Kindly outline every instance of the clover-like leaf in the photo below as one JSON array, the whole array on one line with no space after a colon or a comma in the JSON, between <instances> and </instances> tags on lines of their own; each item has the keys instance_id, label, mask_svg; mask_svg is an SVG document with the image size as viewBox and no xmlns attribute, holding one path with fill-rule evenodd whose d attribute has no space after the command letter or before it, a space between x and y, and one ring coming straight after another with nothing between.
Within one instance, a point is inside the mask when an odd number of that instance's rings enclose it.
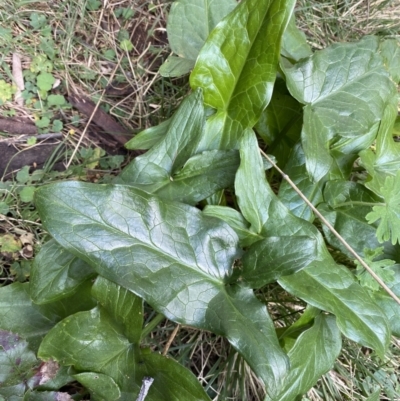
<instances>
[{"instance_id":1,"label":"clover-like leaf","mask_svg":"<svg viewBox=\"0 0 400 401\"><path fill-rule=\"evenodd\" d=\"M177 322L208 330L226 336L273 393L278 391L287 369L286 358L278 343L273 324L264 306L255 297L252 290L228 284L233 274L233 263L240 253L237 235L228 225L218 219L205 216L197 209L180 203L163 200L133 187L125 186L99 185L74 182L66 182L40 188L36 195L36 203L45 227L62 246L91 265L100 275L134 292L167 317Z\"/></svg>"},{"instance_id":2,"label":"clover-like leaf","mask_svg":"<svg viewBox=\"0 0 400 401\"><path fill-rule=\"evenodd\" d=\"M365 249L364 252L365 257L364 260L375 273L387 284L388 284L394 281L395 272L387 267L393 266L396 262L392 260L388 259L381 259L381 258L377 261L373 260L382 256L384 248L380 247L375 249ZM366 287L373 291L378 291L381 287L371 275L365 269L358 261L355 261L356 265L357 265L356 274L362 286Z\"/></svg>"},{"instance_id":3,"label":"clover-like leaf","mask_svg":"<svg viewBox=\"0 0 400 401\"><path fill-rule=\"evenodd\" d=\"M396 242L400 242L400 171L394 176L388 176L385 181L384 185L380 191L384 199L385 203L381 205L373 206L373 211L366 216L369 224L371 224L378 220L380 220L377 230L377 237L380 242L391 240L393 246Z\"/></svg>"}]
</instances>

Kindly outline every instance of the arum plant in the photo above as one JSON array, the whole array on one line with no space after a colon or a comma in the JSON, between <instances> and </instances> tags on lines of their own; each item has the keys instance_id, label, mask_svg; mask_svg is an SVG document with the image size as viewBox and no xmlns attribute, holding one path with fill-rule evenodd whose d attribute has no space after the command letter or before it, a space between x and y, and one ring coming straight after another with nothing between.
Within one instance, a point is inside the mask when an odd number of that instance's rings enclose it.
<instances>
[{"instance_id":1,"label":"arum plant","mask_svg":"<svg viewBox=\"0 0 400 401\"><path fill-rule=\"evenodd\" d=\"M126 146L150 148L130 163L112 185L64 181L37 189L35 200L43 225L53 239L44 246L36 258L30 284L14 284L0 290L1 357L11 362L0 368L3 385L0 394L28 399L52 397L62 385L77 379L96 400L136 400L146 377L153 379L145 400L204 400L211 399L190 371L174 361L143 348L143 301L171 321L225 337L265 386L265 400L294 400L309 390L333 365L341 350L343 336L373 350L384 359L392 335L399 336L400 307L394 298L400 295L399 245L397 201L400 189L397 167L400 149L392 136L398 99L396 85L400 79L400 50L398 41L367 37L357 43L341 43L313 53L293 23L294 0L244 0L237 5L225 0L218 14L212 2L178 0L173 6L168 27L172 49L178 54L168 61L190 73L192 90L169 121L138 135ZM278 329L267 310L269 299L261 299L254 294L269 285L278 286L308 305L294 323ZM376 276L384 281L390 294L366 280L363 264L354 269L354 253L367 260ZM53 378L40 385L38 364L56 361L60 367ZM192 22L193 8L198 6L210 19L203 18L195 28L204 34L192 39L185 27ZM279 181L270 169L278 161L289 180L274 191ZM343 264L338 264L331 252L333 247L342 253ZM18 314L9 312L15 299L19 299ZM12 367L19 365L22 357L24 364L17 375ZM183 31L189 48L182 45ZM260 148L266 148L268 155L262 156ZM320 229L319 220L329 222Z\"/></svg>"}]
</instances>

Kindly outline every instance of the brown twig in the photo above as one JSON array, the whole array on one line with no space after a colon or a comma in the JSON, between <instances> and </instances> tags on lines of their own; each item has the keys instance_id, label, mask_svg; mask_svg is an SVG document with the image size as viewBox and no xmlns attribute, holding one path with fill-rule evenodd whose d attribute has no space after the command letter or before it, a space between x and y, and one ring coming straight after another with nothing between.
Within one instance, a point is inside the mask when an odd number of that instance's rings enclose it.
<instances>
[{"instance_id":1,"label":"brown twig","mask_svg":"<svg viewBox=\"0 0 400 401\"><path fill-rule=\"evenodd\" d=\"M400 305L400 300L397 296L384 282L371 268L357 253L336 230L325 218L317 209L299 189L289 176L282 171L267 154L260 149L261 153L282 176L302 199L311 209L315 213L322 223L326 225L329 229L343 245L355 258L369 273L388 294L394 300Z\"/></svg>"}]
</instances>

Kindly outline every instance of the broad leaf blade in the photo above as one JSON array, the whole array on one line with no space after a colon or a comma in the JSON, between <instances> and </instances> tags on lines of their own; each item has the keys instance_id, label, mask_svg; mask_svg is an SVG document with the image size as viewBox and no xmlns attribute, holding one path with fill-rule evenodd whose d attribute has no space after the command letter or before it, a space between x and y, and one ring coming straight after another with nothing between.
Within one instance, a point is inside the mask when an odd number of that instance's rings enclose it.
<instances>
[{"instance_id":1,"label":"broad leaf blade","mask_svg":"<svg viewBox=\"0 0 400 401\"><path fill-rule=\"evenodd\" d=\"M81 286L78 296L74 295L55 302L44 305L34 305L29 294L29 283L14 283L0 289L0 329L10 331L14 333L28 341L32 349L36 349L44 335L59 321L65 317L80 310L86 310L93 307L93 300L90 294L91 282L86 282Z\"/></svg>"},{"instance_id":2,"label":"broad leaf blade","mask_svg":"<svg viewBox=\"0 0 400 401\"><path fill-rule=\"evenodd\" d=\"M8 331L0 330L0 383L1 387L7 387L20 384L18 383L26 383L29 378L35 374L34 369L38 364L35 354L30 350L27 342L17 335Z\"/></svg>"},{"instance_id":3,"label":"broad leaf blade","mask_svg":"<svg viewBox=\"0 0 400 401\"><path fill-rule=\"evenodd\" d=\"M37 193L36 204L41 214L44 226L60 244L92 265L100 275L138 294L156 309L174 321L204 329L226 336L274 393L278 390L286 370L286 358L279 346L273 327L265 310L252 293L238 291L228 292L227 284L233 273L233 261L239 254L238 239L233 230L222 221L204 216L199 210L186 205L162 200L138 189L126 186L93 185L82 183L69 182L41 188ZM217 298L220 309L224 309L224 315L216 316L213 306ZM254 322L245 316L260 315L260 307L265 313ZM259 354L259 346L269 352ZM241 308L247 309L244 315ZM260 331L261 324L265 328Z\"/></svg>"},{"instance_id":4,"label":"broad leaf blade","mask_svg":"<svg viewBox=\"0 0 400 401\"><path fill-rule=\"evenodd\" d=\"M173 3L169 13L167 25L168 40L172 51L179 56L185 59L193 60L193 64L210 33L219 22L230 12L234 9L237 4L234 0L178 0Z\"/></svg>"},{"instance_id":5,"label":"broad leaf blade","mask_svg":"<svg viewBox=\"0 0 400 401\"><path fill-rule=\"evenodd\" d=\"M145 150L149 149L154 146L163 139L168 131L170 123L171 123L171 119L168 119L153 127L148 128L140 132L127 142L125 145L126 148L132 150L138 149Z\"/></svg>"},{"instance_id":6,"label":"broad leaf blade","mask_svg":"<svg viewBox=\"0 0 400 401\"><path fill-rule=\"evenodd\" d=\"M190 157L195 153L204 122L204 110L201 91L196 91L184 100L177 111L172 118L168 126L168 130L162 141L155 145L151 150L140 156L135 158L122 172L117 181L130 185L134 185L139 184L143 186L147 186L153 190L168 183L172 174L182 167Z\"/></svg>"},{"instance_id":7,"label":"broad leaf blade","mask_svg":"<svg viewBox=\"0 0 400 401\"><path fill-rule=\"evenodd\" d=\"M382 354L387 347L390 334L387 320L382 316L382 312L373 301L369 295L355 280L353 275L345 268L336 264L328 252L321 234L308 222L292 215L276 197L265 178L259 153L257 140L254 134L248 129L241 140L241 164L237 173L235 185L238 202L244 217L251 223L254 230L265 237L275 235L307 236L313 238L317 241L317 257L310 265L293 275L283 277L278 281L286 290L303 299L310 304L324 310L334 313L337 317L339 327L344 334L355 341L375 349Z\"/></svg>"},{"instance_id":8,"label":"broad leaf blade","mask_svg":"<svg viewBox=\"0 0 400 401\"><path fill-rule=\"evenodd\" d=\"M306 236L272 236L257 242L250 247L245 254L242 260L243 266L241 277L252 288L260 288L266 284L274 282L283 276L292 274L300 270L308 265L317 258L317 240Z\"/></svg>"},{"instance_id":9,"label":"broad leaf blade","mask_svg":"<svg viewBox=\"0 0 400 401\"><path fill-rule=\"evenodd\" d=\"M236 171L239 165L239 152L235 150L223 151L214 150L203 152L192 157L188 160L181 170L177 172L165 186L158 189L155 193L159 196L165 199L174 200L193 205L220 190L233 186Z\"/></svg>"},{"instance_id":10,"label":"broad leaf blade","mask_svg":"<svg viewBox=\"0 0 400 401\"><path fill-rule=\"evenodd\" d=\"M262 239L263 237L256 233L251 231L248 223L240 213L236 210L232 208L223 206L212 205L208 205L203 209L203 213L208 216L216 217L224 221L235 231L239 238L239 243L241 247L245 247L249 246L253 243L258 241Z\"/></svg>"},{"instance_id":11,"label":"broad leaf blade","mask_svg":"<svg viewBox=\"0 0 400 401\"><path fill-rule=\"evenodd\" d=\"M91 394L91 398L95 401L113 401L119 399L121 395L121 393L118 386L112 378L106 375L98 373L88 372L78 374L74 375L74 378L83 385L89 390Z\"/></svg>"},{"instance_id":12,"label":"broad leaf blade","mask_svg":"<svg viewBox=\"0 0 400 401\"><path fill-rule=\"evenodd\" d=\"M292 13L295 1L291 0L244 0L212 31L198 57L195 67L190 77L191 88L203 88L205 104L218 110L207 122L206 133L200 149L223 148L227 149L235 147L243 129L254 126L264 109L269 104L276 75L280 50L281 38Z\"/></svg>"},{"instance_id":13,"label":"broad leaf blade","mask_svg":"<svg viewBox=\"0 0 400 401\"><path fill-rule=\"evenodd\" d=\"M291 276L282 277L279 282L287 291L303 299L308 303L319 308L335 314L337 318L337 323L342 333L352 340L374 349L380 356L384 355L390 341L390 331L387 320L380 309L366 291L354 281L354 277L346 268L338 265L318 262L314 262L312 265Z\"/></svg>"},{"instance_id":14,"label":"broad leaf blade","mask_svg":"<svg viewBox=\"0 0 400 401\"><path fill-rule=\"evenodd\" d=\"M30 295L33 301L38 304L43 304L57 300L73 294L80 285L88 279L96 275L95 271L86 263L81 260L67 251L53 240L45 244L35 258L31 272L30 279Z\"/></svg>"},{"instance_id":15,"label":"broad leaf blade","mask_svg":"<svg viewBox=\"0 0 400 401\"><path fill-rule=\"evenodd\" d=\"M379 223L376 234L379 242L391 240L392 244L400 243L400 172L397 172L396 176L389 176L387 177L383 186L380 191L384 199L385 204L373 206L373 211L368 214L366 218L371 225L379 219Z\"/></svg>"},{"instance_id":16,"label":"broad leaf blade","mask_svg":"<svg viewBox=\"0 0 400 401\"><path fill-rule=\"evenodd\" d=\"M307 42L305 34L297 28L294 16L292 16L287 27L283 36L281 52L281 55L293 61L297 61L303 58L309 57L312 53L311 49Z\"/></svg>"},{"instance_id":17,"label":"broad leaf blade","mask_svg":"<svg viewBox=\"0 0 400 401\"><path fill-rule=\"evenodd\" d=\"M99 298L99 306L87 312L78 313L65 319L53 328L44 339L39 350L39 354L42 359L54 359L62 361L64 365L71 365L79 371L86 372L83 382L90 384L89 388L95 397L101 395L108 401L112 401L117 393L121 391L121 400L135 399L138 395L143 377L150 376L155 379L146 400L152 401L179 400L209 400L201 386L193 375L183 367L171 359L158 355L152 355L146 350L141 350L139 346L140 331L143 319L142 301L131 292L102 278L97 280L93 292L95 296ZM90 372L98 372L107 377L100 376L96 381ZM105 309L100 305L105 301ZM82 378L82 374L76 378ZM113 385L114 381L118 387ZM129 340L126 335L130 336Z\"/></svg>"},{"instance_id":18,"label":"broad leaf blade","mask_svg":"<svg viewBox=\"0 0 400 401\"><path fill-rule=\"evenodd\" d=\"M302 333L291 350L288 355L291 363L291 368L285 380L285 385L283 391L272 401L291 401L304 394L314 385L321 376L332 368L335 360L338 357L341 350L341 334L337 327L334 316L319 315L315 318L315 322L312 328ZM266 401L272 399L267 397Z\"/></svg>"},{"instance_id":19,"label":"broad leaf blade","mask_svg":"<svg viewBox=\"0 0 400 401\"><path fill-rule=\"evenodd\" d=\"M326 183L322 180L316 183L311 180L306 169L306 161L303 149L299 142L292 150L289 160L284 169L286 174L287 174L297 187L307 198L313 205L317 205L323 200L322 193L322 187ZM310 208L290 185L287 181L283 180L280 186L278 196L281 202L296 216L309 221L313 221L314 215Z\"/></svg>"},{"instance_id":20,"label":"broad leaf blade","mask_svg":"<svg viewBox=\"0 0 400 401\"><path fill-rule=\"evenodd\" d=\"M161 66L159 70L160 75L164 77L179 77L183 75L188 74L193 68L195 64L195 60L189 59L173 56L169 56L165 62Z\"/></svg>"},{"instance_id":21,"label":"broad leaf blade","mask_svg":"<svg viewBox=\"0 0 400 401\"><path fill-rule=\"evenodd\" d=\"M396 89L384 65L383 60L378 51L378 38L368 37L357 43L345 44L337 44L316 53L309 58L302 60L293 66L283 62L282 67L285 73L289 90L298 101L306 105L304 112L304 125L302 135L302 142L307 162L307 170L316 182L327 174L333 162L331 149L346 154L355 153L369 146L375 137L387 103L392 98L396 97Z\"/></svg>"},{"instance_id":22,"label":"broad leaf blade","mask_svg":"<svg viewBox=\"0 0 400 401\"><path fill-rule=\"evenodd\" d=\"M352 182L339 181L327 181L324 191L324 198L327 203L319 205L318 209L355 251L360 255L364 255L364 249L367 247L372 249L380 246L376 236L376 228L368 224L365 217L372 209L372 205L376 204L379 200L375 195L360 184ZM326 226L323 226L325 237L328 243L347 255L351 259L355 258L332 233Z\"/></svg>"},{"instance_id":23,"label":"broad leaf blade","mask_svg":"<svg viewBox=\"0 0 400 401\"><path fill-rule=\"evenodd\" d=\"M262 113L260 118L255 127L256 132L264 141L268 146L268 152L274 155L277 159L279 165L284 166L288 159L290 151L295 145L299 141L302 127L302 114L303 116L302 106L289 93L286 87L286 83L281 79L277 79L271 100L267 108Z\"/></svg>"}]
</instances>

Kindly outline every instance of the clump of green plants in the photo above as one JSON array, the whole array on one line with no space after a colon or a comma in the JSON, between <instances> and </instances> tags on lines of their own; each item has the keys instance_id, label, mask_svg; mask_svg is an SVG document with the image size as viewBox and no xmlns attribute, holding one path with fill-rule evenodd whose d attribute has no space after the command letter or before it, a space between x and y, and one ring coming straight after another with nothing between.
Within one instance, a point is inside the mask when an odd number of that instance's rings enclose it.
<instances>
[{"instance_id":1,"label":"clump of green plants","mask_svg":"<svg viewBox=\"0 0 400 401\"><path fill-rule=\"evenodd\" d=\"M400 336L400 289L399 245L400 147L392 138L397 117L400 52L399 41L368 36L356 43L339 43L313 53L292 19L294 0L223 2L223 7L204 9L204 19L192 22L194 0L183 0L173 4L169 25L171 47L176 54L163 69L166 75L190 74L191 93L185 98L171 119L136 136L126 147L150 149L132 161L110 185L71 181L52 184L36 189L35 201L43 226L52 237L37 254L27 283L15 283L0 289L0 357L9 363L0 365L1 396L40 400L56 396L63 386L78 381L94 400L135 400L143 390L143 381L152 381L145 400L208 400L216 395L202 387L192 373L172 359L151 351L142 340L162 318L227 338L241 366L249 367L262 384L264 400L298 400L332 367L341 352L343 336L374 352L383 361L392 335ZM267 287L278 287L298 300L298 319L282 327L275 325L268 308ZM193 44L185 24L201 28L200 43ZM144 327L144 305L159 313ZM379 390L363 396L379 397Z\"/></svg>"}]
</instances>

